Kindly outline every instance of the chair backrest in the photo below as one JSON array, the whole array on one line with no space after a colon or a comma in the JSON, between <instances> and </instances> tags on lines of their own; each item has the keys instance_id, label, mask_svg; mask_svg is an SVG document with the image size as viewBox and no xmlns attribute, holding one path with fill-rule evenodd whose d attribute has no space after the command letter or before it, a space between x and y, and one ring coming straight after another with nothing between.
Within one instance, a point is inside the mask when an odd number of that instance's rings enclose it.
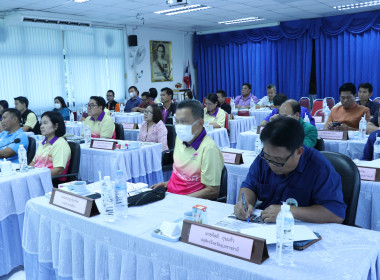
<instances>
[{"instance_id":1,"label":"chair backrest","mask_svg":"<svg viewBox=\"0 0 380 280\"><path fill-rule=\"evenodd\" d=\"M165 125L167 129L168 134L167 135L167 143L169 150L173 150L175 145L176 133L174 125L170 124L165 124Z\"/></svg>"},{"instance_id":2,"label":"chair backrest","mask_svg":"<svg viewBox=\"0 0 380 280\"><path fill-rule=\"evenodd\" d=\"M205 103L205 99L204 97L202 104L204 108L206 107Z\"/></svg>"},{"instance_id":3,"label":"chair backrest","mask_svg":"<svg viewBox=\"0 0 380 280\"><path fill-rule=\"evenodd\" d=\"M70 141L68 141L69 147L70 145L71 155L70 162L67 174L78 174L79 172L80 159L81 155L81 150L80 145L81 144Z\"/></svg>"},{"instance_id":4,"label":"chair backrest","mask_svg":"<svg viewBox=\"0 0 380 280\"><path fill-rule=\"evenodd\" d=\"M226 167L224 166L222 171L221 178L220 189L219 194L217 200L217 201L222 202L226 202L227 194L227 189L228 173Z\"/></svg>"},{"instance_id":5,"label":"chair backrest","mask_svg":"<svg viewBox=\"0 0 380 280\"><path fill-rule=\"evenodd\" d=\"M325 151L320 152L330 161L336 171L341 177L342 181L343 199L347 206L346 212L346 216L343 224L353 226L355 225L355 221L361 182L360 181L360 174L356 165L350 158L342 154L333 152Z\"/></svg>"},{"instance_id":6,"label":"chair backrest","mask_svg":"<svg viewBox=\"0 0 380 280\"><path fill-rule=\"evenodd\" d=\"M309 97L301 97L299 101L300 105L301 106L307 108L310 112L310 101Z\"/></svg>"},{"instance_id":7,"label":"chair backrest","mask_svg":"<svg viewBox=\"0 0 380 280\"><path fill-rule=\"evenodd\" d=\"M319 151L323 151L325 150L325 146L324 141L323 139L318 137L317 140L316 145L315 143L314 149L315 149Z\"/></svg>"},{"instance_id":8,"label":"chair backrest","mask_svg":"<svg viewBox=\"0 0 380 280\"><path fill-rule=\"evenodd\" d=\"M237 114L239 116L250 116L250 112L247 110L239 110Z\"/></svg>"},{"instance_id":9,"label":"chair backrest","mask_svg":"<svg viewBox=\"0 0 380 280\"><path fill-rule=\"evenodd\" d=\"M231 99L231 97L226 97L225 102L226 103L229 105L230 105Z\"/></svg>"},{"instance_id":10,"label":"chair backrest","mask_svg":"<svg viewBox=\"0 0 380 280\"><path fill-rule=\"evenodd\" d=\"M119 123L115 123L115 129L116 135L116 139L120 140L124 140L125 139L124 136L124 129L123 125Z\"/></svg>"},{"instance_id":11,"label":"chair backrest","mask_svg":"<svg viewBox=\"0 0 380 280\"><path fill-rule=\"evenodd\" d=\"M320 110L317 110L313 116L324 116L325 114L324 110L322 109L318 109ZM326 119L325 121L327 121Z\"/></svg>"},{"instance_id":12,"label":"chair backrest","mask_svg":"<svg viewBox=\"0 0 380 280\"><path fill-rule=\"evenodd\" d=\"M227 113L226 112L225 121L225 127L228 131L229 127L229 117Z\"/></svg>"},{"instance_id":13,"label":"chair backrest","mask_svg":"<svg viewBox=\"0 0 380 280\"><path fill-rule=\"evenodd\" d=\"M315 112L321 109L323 109L323 99L316 99L313 104L312 112L312 116L314 116Z\"/></svg>"},{"instance_id":14,"label":"chair backrest","mask_svg":"<svg viewBox=\"0 0 380 280\"><path fill-rule=\"evenodd\" d=\"M28 166L31 163L35 155L36 151L36 141L33 137L29 137L28 135L29 144L28 142L27 159Z\"/></svg>"},{"instance_id":15,"label":"chair backrest","mask_svg":"<svg viewBox=\"0 0 380 280\"><path fill-rule=\"evenodd\" d=\"M327 106L328 106L330 110L335 106L335 99L332 97L328 97L324 98L326 99Z\"/></svg>"},{"instance_id":16,"label":"chair backrest","mask_svg":"<svg viewBox=\"0 0 380 280\"><path fill-rule=\"evenodd\" d=\"M380 97L376 97L373 101L373 102L378 103L380 103Z\"/></svg>"}]
</instances>

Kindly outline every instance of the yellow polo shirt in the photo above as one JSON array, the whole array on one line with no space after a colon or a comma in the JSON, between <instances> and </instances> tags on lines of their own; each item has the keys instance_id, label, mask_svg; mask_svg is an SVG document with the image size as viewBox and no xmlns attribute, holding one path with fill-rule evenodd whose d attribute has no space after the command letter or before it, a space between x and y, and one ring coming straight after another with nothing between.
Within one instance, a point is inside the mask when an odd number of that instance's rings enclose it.
<instances>
[{"instance_id":1,"label":"yellow polo shirt","mask_svg":"<svg viewBox=\"0 0 380 280\"><path fill-rule=\"evenodd\" d=\"M204 122L215 123L216 123L222 128L226 127L225 126L225 124L226 112L222 109L218 107L217 107L215 112L213 113L215 114L209 115L207 112L207 108L204 108Z\"/></svg>"},{"instance_id":2,"label":"yellow polo shirt","mask_svg":"<svg viewBox=\"0 0 380 280\"><path fill-rule=\"evenodd\" d=\"M84 134L84 130L88 124L91 130L91 137L94 138L111 138L115 139L116 138L115 129L115 125L113 119L103 111L95 121L93 117L89 116L85 119L83 128L82 133L82 137Z\"/></svg>"}]
</instances>

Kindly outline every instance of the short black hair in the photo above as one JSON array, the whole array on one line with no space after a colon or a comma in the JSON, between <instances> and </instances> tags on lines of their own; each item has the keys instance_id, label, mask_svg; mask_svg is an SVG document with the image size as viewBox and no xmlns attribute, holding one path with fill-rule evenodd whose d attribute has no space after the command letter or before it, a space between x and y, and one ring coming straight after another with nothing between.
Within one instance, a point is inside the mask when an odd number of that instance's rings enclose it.
<instances>
[{"instance_id":1,"label":"short black hair","mask_svg":"<svg viewBox=\"0 0 380 280\"><path fill-rule=\"evenodd\" d=\"M132 89L137 92L138 95L139 93L139 92L137 88L138 87L132 86L131 85L128 89L128 92L131 88Z\"/></svg>"},{"instance_id":2,"label":"short black hair","mask_svg":"<svg viewBox=\"0 0 380 280\"><path fill-rule=\"evenodd\" d=\"M58 127L56 131L55 132L55 136L60 137L64 136L66 133L66 129L63 117L59 112L55 111L47 111L42 114L41 119L45 116L46 116L49 118L53 125L54 127L57 123L58 125Z\"/></svg>"},{"instance_id":3,"label":"short black hair","mask_svg":"<svg viewBox=\"0 0 380 280\"><path fill-rule=\"evenodd\" d=\"M149 91L150 96L153 100L154 99L157 97L158 93L156 88L150 88Z\"/></svg>"},{"instance_id":4,"label":"short black hair","mask_svg":"<svg viewBox=\"0 0 380 280\"><path fill-rule=\"evenodd\" d=\"M161 89L161 92L164 91L166 92L166 94L171 96L171 99L173 99L173 94L174 96L173 90L167 87L165 87Z\"/></svg>"},{"instance_id":5,"label":"short black hair","mask_svg":"<svg viewBox=\"0 0 380 280\"><path fill-rule=\"evenodd\" d=\"M280 93L276 94L273 98L273 105L276 106L280 106L288 99L286 95L283 93Z\"/></svg>"},{"instance_id":6,"label":"short black hair","mask_svg":"<svg viewBox=\"0 0 380 280\"><path fill-rule=\"evenodd\" d=\"M110 90L107 91L107 94L109 92L113 94L114 97L115 95L114 91L110 89Z\"/></svg>"},{"instance_id":7,"label":"short black hair","mask_svg":"<svg viewBox=\"0 0 380 280\"><path fill-rule=\"evenodd\" d=\"M300 103L293 99L290 99L285 102L283 103L289 103L291 106L293 113L294 114L298 112L300 114L301 112L301 108Z\"/></svg>"},{"instance_id":8,"label":"short black hair","mask_svg":"<svg viewBox=\"0 0 380 280\"><path fill-rule=\"evenodd\" d=\"M206 99L210 101L214 104L217 104L219 106L218 98L216 94L214 93L209 93L206 97Z\"/></svg>"},{"instance_id":9,"label":"short black hair","mask_svg":"<svg viewBox=\"0 0 380 280\"><path fill-rule=\"evenodd\" d=\"M21 123L21 112L14 108L8 108L3 111L3 115L7 112L12 115L18 119L18 123Z\"/></svg>"},{"instance_id":10,"label":"short black hair","mask_svg":"<svg viewBox=\"0 0 380 280\"><path fill-rule=\"evenodd\" d=\"M247 83L243 83L243 86L247 86L251 91L252 87L251 84Z\"/></svg>"},{"instance_id":11,"label":"short black hair","mask_svg":"<svg viewBox=\"0 0 380 280\"><path fill-rule=\"evenodd\" d=\"M143 92L141 95L141 97L145 96L147 98L151 98L151 96L149 92Z\"/></svg>"},{"instance_id":12,"label":"short black hair","mask_svg":"<svg viewBox=\"0 0 380 280\"><path fill-rule=\"evenodd\" d=\"M153 122L157 124L161 119L161 121L163 120L163 116L162 111L158 105L159 104L154 104L150 105L146 108L150 107L152 108L153 116L152 118Z\"/></svg>"},{"instance_id":13,"label":"short black hair","mask_svg":"<svg viewBox=\"0 0 380 280\"><path fill-rule=\"evenodd\" d=\"M61 96L58 96L54 98L54 100L57 99L60 103L62 108L68 107L67 106L64 100Z\"/></svg>"},{"instance_id":14,"label":"short black hair","mask_svg":"<svg viewBox=\"0 0 380 280\"><path fill-rule=\"evenodd\" d=\"M105 99L103 97L99 96L91 96L90 99L91 101L91 99L95 101L97 103L95 104L102 107L102 109L103 111L106 105Z\"/></svg>"},{"instance_id":15,"label":"short black hair","mask_svg":"<svg viewBox=\"0 0 380 280\"><path fill-rule=\"evenodd\" d=\"M346 91L352 92L350 93L355 96L356 96L356 86L352 83L346 83L342 85L339 89L339 95L341 95L341 92Z\"/></svg>"},{"instance_id":16,"label":"short black hair","mask_svg":"<svg viewBox=\"0 0 380 280\"><path fill-rule=\"evenodd\" d=\"M216 94L220 93L222 96L222 97L226 97L226 92L223 90L217 90Z\"/></svg>"},{"instance_id":17,"label":"short black hair","mask_svg":"<svg viewBox=\"0 0 380 280\"><path fill-rule=\"evenodd\" d=\"M276 90L276 86L273 84L269 84L267 87L267 89L272 89Z\"/></svg>"},{"instance_id":18,"label":"short black hair","mask_svg":"<svg viewBox=\"0 0 380 280\"><path fill-rule=\"evenodd\" d=\"M368 89L369 93L372 93L373 91L373 86L369 83L363 83L358 86L358 90L361 88Z\"/></svg>"},{"instance_id":19,"label":"short black hair","mask_svg":"<svg viewBox=\"0 0 380 280\"><path fill-rule=\"evenodd\" d=\"M266 124L260 135L260 138L263 143L267 142L272 145L278 147L284 147L290 152L292 152L303 145L304 137L304 130L300 122L292 118L279 116L274 120Z\"/></svg>"},{"instance_id":20,"label":"short black hair","mask_svg":"<svg viewBox=\"0 0 380 280\"><path fill-rule=\"evenodd\" d=\"M23 104L26 104L26 108L28 108L29 102L27 98L22 96L20 96L13 99L16 101L18 101Z\"/></svg>"},{"instance_id":21,"label":"short black hair","mask_svg":"<svg viewBox=\"0 0 380 280\"><path fill-rule=\"evenodd\" d=\"M193 95L192 91L186 91L185 93L188 97L189 99L193 99Z\"/></svg>"},{"instance_id":22,"label":"short black hair","mask_svg":"<svg viewBox=\"0 0 380 280\"><path fill-rule=\"evenodd\" d=\"M193 116L195 120L202 119L203 119L204 115L204 109L202 105L198 100L189 99L181 101L178 105L177 110L181 109L188 108L190 109Z\"/></svg>"},{"instance_id":23,"label":"short black hair","mask_svg":"<svg viewBox=\"0 0 380 280\"><path fill-rule=\"evenodd\" d=\"M5 100L0 100L0 106L1 106L5 109L9 108L8 102Z\"/></svg>"}]
</instances>

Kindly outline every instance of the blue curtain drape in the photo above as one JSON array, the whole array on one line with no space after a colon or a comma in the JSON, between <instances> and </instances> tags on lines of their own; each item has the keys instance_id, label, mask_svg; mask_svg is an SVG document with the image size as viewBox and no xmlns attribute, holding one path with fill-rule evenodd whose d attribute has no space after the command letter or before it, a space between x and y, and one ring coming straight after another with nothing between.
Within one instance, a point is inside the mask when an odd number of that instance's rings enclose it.
<instances>
[{"instance_id":1,"label":"blue curtain drape","mask_svg":"<svg viewBox=\"0 0 380 280\"><path fill-rule=\"evenodd\" d=\"M380 64L379 57L380 11L362 13L308 20L286 22L276 27L195 36L194 47L194 66L198 68L198 96L201 101L206 94L223 88L229 96L235 96L240 93L242 83L247 82L252 84L254 93L259 97L265 96L265 86L270 83L276 84L278 91L283 92L292 98L297 99L308 94L310 78L313 43L315 39L317 86L317 97L332 96L339 100L338 87L345 82L352 82L357 85L363 82L369 82L373 84L375 90L380 87L380 83L377 78Z\"/></svg>"}]
</instances>

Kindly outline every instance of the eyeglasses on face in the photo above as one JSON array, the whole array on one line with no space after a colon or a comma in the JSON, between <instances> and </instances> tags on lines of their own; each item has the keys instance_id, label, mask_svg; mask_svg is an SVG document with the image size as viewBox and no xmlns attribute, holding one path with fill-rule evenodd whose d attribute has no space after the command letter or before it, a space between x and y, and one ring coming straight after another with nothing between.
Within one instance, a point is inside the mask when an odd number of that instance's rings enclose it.
<instances>
[{"instance_id":1,"label":"eyeglasses on face","mask_svg":"<svg viewBox=\"0 0 380 280\"><path fill-rule=\"evenodd\" d=\"M292 156L296 150L295 150L287 157L283 163L281 163L267 159L268 158L265 158L264 150L262 149L260 153L259 152L259 157L264 160L265 160L267 164L271 164L278 167L284 167L284 166L287 162Z\"/></svg>"},{"instance_id":2,"label":"eyeglasses on face","mask_svg":"<svg viewBox=\"0 0 380 280\"><path fill-rule=\"evenodd\" d=\"M86 104L86 106L92 109L93 108L99 106L95 104Z\"/></svg>"},{"instance_id":3,"label":"eyeglasses on face","mask_svg":"<svg viewBox=\"0 0 380 280\"><path fill-rule=\"evenodd\" d=\"M145 109L144 114L153 114L153 112L151 111L146 110Z\"/></svg>"}]
</instances>

